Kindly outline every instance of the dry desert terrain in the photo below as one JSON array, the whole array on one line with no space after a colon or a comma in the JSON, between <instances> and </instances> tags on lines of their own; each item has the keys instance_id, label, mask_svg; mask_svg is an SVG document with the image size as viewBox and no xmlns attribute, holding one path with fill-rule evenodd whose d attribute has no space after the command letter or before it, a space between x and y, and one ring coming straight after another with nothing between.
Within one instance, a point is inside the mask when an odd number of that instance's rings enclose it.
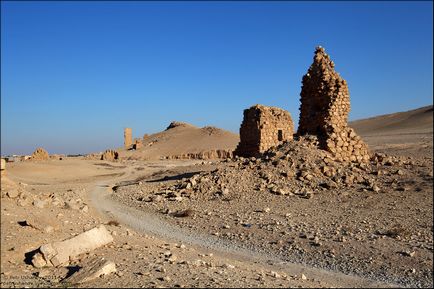
<instances>
[{"instance_id":1,"label":"dry desert terrain","mask_svg":"<svg viewBox=\"0 0 434 289\"><path fill-rule=\"evenodd\" d=\"M216 149L234 149L239 140L237 135L214 128L198 128L184 124L144 138L146 146L136 151L120 151L120 160L110 161L80 157L7 163L1 178L1 287L313 287L432 287L433 261L433 107L428 107L349 123L370 147L373 157L368 164L343 165L328 158L325 152L317 149L315 138L301 137L281 145L260 158L196 159L162 159L162 156L176 156ZM34 254L44 244L70 239L102 224L107 229L113 241L69 259L68 264L59 266L34 266ZM115 263L115 272L77 284L67 278L87 269L87 262L94 258L103 258Z\"/></svg>"}]
</instances>

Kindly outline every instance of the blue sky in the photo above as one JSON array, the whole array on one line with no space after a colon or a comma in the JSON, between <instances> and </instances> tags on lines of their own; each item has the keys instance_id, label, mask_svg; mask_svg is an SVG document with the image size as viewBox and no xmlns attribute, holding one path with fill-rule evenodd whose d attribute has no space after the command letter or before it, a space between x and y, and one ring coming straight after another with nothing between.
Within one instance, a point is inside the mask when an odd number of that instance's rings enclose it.
<instances>
[{"instance_id":1,"label":"blue sky","mask_svg":"<svg viewBox=\"0 0 434 289\"><path fill-rule=\"evenodd\" d=\"M123 127L132 127L134 137L163 130L173 120L184 121L199 126L212 125L238 133L243 110L257 103L281 107L289 111L297 126L299 114L301 79L312 62L315 45L323 45L336 65L336 69L348 83L352 106L350 120L411 109L433 103L433 25L432 2L364 2L122 2L9 2L1 1L1 154L28 154L41 145L51 153L87 153L122 146Z\"/></svg>"}]
</instances>

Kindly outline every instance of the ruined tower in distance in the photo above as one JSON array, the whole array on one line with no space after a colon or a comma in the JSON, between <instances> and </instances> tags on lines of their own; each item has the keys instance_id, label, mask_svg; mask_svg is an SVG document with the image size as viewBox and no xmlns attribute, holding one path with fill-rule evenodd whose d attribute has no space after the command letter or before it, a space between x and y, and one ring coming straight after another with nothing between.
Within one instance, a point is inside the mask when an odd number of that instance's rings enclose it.
<instances>
[{"instance_id":1,"label":"ruined tower in distance","mask_svg":"<svg viewBox=\"0 0 434 289\"><path fill-rule=\"evenodd\" d=\"M133 142L132 141L132 129L130 128L125 128L124 131L124 145L125 149L129 149L131 146Z\"/></svg>"},{"instance_id":2,"label":"ruined tower in distance","mask_svg":"<svg viewBox=\"0 0 434 289\"><path fill-rule=\"evenodd\" d=\"M352 128L348 127L348 116L350 109L350 101L347 83L334 69L334 64L321 46L317 46L315 53L314 60L307 73L303 77L302 82L300 114L300 118L297 135L304 135L309 134L318 136L320 148L329 151L337 160L344 161L363 162L368 161L370 157L367 145L363 141L355 132Z\"/></svg>"}]
</instances>

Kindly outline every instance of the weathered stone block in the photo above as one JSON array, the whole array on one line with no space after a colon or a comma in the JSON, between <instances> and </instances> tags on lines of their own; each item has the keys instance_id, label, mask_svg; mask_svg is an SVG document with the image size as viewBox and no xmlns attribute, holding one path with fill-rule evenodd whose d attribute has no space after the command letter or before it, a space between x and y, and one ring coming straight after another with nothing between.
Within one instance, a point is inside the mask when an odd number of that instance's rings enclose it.
<instances>
[{"instance_id":1,"label":"weathered stone block","mask_svg":"<svg viewBox=\"0 0 434 289\"><path fill-rule=\"evenodd\" d=\"M82 267L79 271L68 278L64 282L72 284L79 284L91 281L103 275L107 275L116 272L116 266L114 262L107 260L103 258L94 258L82 265Z\"/></svg>"},{"instance_id":2,"label":"weathered stone block","mask_svg":"<svg viewBox=\"0 0 434 289\"><path fill-rule=\"evenodd\" d=\"M39 249L42 255L48 266L56 266L68 264L70 260L80 254L89 252L97 248L107 244L113 241L113 237L103 225L99 226L69 239L59 242L55 242L42 245ZM40 258L36 256L34 261L40 263Z\"/></svg>"}]
</instances>

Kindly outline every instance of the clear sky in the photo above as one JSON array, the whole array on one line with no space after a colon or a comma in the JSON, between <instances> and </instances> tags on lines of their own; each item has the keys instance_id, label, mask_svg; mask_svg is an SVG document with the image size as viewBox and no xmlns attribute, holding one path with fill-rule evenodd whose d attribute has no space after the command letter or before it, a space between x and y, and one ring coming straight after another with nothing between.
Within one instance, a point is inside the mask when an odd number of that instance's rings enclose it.
<instances>
[{"instance_id":1,"label":"clear sky","mask_svg":"<svg viewBox=\"0 0 434 289\"><path fill-rule=\"evenodd\" d=\"M86 2L9 2L1 1L1 154L29 154L40 145L52 153L88 153L123 146L123 127L132 127L134 138L164 130L172 120L183 121L199 126L212 125L238 133L243 110L257 103L284 108L289 111L297 126L299 114L301 79L312 62L315 45L323 45L336 65L336 69L348 83L352 106L350 120L416 108L433 103L433 2L369 2L161 2Z\"/></svg>"}]
</instances>

